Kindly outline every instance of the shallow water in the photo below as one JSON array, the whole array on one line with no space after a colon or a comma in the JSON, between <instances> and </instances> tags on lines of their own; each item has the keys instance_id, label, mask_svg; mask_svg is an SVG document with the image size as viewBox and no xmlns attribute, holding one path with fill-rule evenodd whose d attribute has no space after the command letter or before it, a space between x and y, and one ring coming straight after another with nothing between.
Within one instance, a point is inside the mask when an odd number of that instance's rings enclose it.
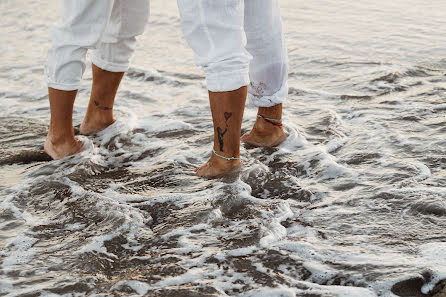
<instances>
[{"instance_id":1,"label":"shallow water","mask_svg":"<svg viewBox=\"0 0 446 297\"><path fill-rule=\"evenodd\" d=\"M0 100L0 296L110 295L187 296L431 296L435 285L446 278L446 113L445 2L408 0L384 1L312 1L311 5L290 0L281 1L290 59L290 97L284 108L285 125L290 137L280 146L273 149L242 147L244 167L240 172L221 179L209 180L196 177L192 170L210 156L212 125L202 71L193 66L193 56L182 38L175 2L153 0L151 20L146 32L139 40L138 49L116 99L117 123L95 137L82 138L90 148L81 154L51 163L41 151L49 119L48 102L42 67L48 45L48 27L57 17L58 1L0 1L1 30L0 35ZM87 72L75 106L74 123L79 125L86 110L92 73ZM247 107L242 131L247 131L254 123L256 110Z\"/></svg>"}]
</instances>

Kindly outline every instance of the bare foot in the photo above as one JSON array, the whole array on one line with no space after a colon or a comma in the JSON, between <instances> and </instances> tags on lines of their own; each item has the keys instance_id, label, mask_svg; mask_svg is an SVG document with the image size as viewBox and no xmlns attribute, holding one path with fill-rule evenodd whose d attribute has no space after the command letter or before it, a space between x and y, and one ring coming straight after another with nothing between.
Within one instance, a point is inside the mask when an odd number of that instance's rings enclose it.
<instances>
[{"instance_id":1,"label":"bare foot","mask_svg":"<svg viewBox=\"0 0 446 297\"><path fill-rule=\"evenodd\" d=\"M241 160L227 160L218 157L212 154L210 159L203 165L195 169L198 176L205 177L214 177L223 175L231 172L241 167Z\"/></svg>"},{"instance_id":2,"label":"bare foot","mask_svg":"<svg viewBox=\"0 0 446 297\"><path fill-rule=\"evenodd\" d=\"M66 141L61 141L57 142L53 141L50 140L50 136L47 136L46 140L44 144L44 151L51 157L55 160L61 159L67 156L73 155L82 151L83 149L82 145L78 139L74 138L74 140Z\"/></svg>"},{"instance_id":3,"label":"bare foot","mask_svg":"<svg viewBox=\"0 0 446 297\"><path fill-rule=\"evenodd\" d=\"M286 140L287 136L282 126L277 126L270 123L261 118L257 118L256 122L253 127L251 131L246 133L241 137L241 141L242 141L251 145L262 147L271 147L276 146L280 144Z\"/></svg>"},{"instance_id":4,"label":"bare foot","mask_svg":"<svg viewBox=\"0 0 446 297\"><path fill-rule=\"evenodd\" d=\"M89 116L87 115L84 119L79 129L80 134L85 135L92 135L97 133L103 130L115 122L115 118L110 118L104 119L99 117Z\"/></svg>"}]
</instances>

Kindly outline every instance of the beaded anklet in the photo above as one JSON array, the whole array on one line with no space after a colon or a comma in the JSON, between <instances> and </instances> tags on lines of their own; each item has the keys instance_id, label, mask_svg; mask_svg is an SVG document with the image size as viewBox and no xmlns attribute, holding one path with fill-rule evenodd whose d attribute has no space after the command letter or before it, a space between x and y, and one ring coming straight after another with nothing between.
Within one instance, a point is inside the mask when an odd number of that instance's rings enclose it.
<instances>
[{"instance_id":1,"label":"beaded anklet","mask_svg":"<svg viewBox=\"0 0 446 297\"><path fill-rule=\"evenodd\" d=\"M258 113L257 117L264 119L264 120L273 125L281 127L284 124L280 123L282 122L282 119L273 119L265 117L259 114Z\"/></svg>"},{"instance_id":2,"label":"beaded anklet","mask_svg":"<svg viewBox=\"0 0 446 297\"><path fill-rule=\"evenodd\" d=\"M225 157L218 154L217 153L214 148L212 151L216 156L217 156L224 159L229 160L238 160L241 158L231 157Z\"/></svg>"}]
</instances>

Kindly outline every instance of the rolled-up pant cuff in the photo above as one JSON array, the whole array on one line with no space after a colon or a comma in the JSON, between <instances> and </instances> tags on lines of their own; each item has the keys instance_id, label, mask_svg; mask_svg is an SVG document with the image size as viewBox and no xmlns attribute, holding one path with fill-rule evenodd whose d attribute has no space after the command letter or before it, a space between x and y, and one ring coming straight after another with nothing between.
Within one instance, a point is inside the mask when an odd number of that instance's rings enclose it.
<instances>
[{"instance_id":1,"label":"rolled-up pant cuff","mask_svg":"<svg viewBox=\"0 0 446 297\"><path fill-rule=\"evenodd\" d=\"M61 83L53 82L48 81L47 84L49 88L51 88L64 91L72 91L77 90L80 88L81 82L74 84L70 83L70 84L65 83Z\"/></svg>"},{"instance_id":2,"label":"rolled-up pant cuff","mask_svg":"<svg viewBox=\"0 0 446 297\"><path fill-rule=\"evenodd\" d=\"M119 64L108 61L103 60L97 56L98 55L92 53L90 58L92 63L103 70L105 70L111 72L125 72L129 69L129 64Z\"/></svg>"},{"instance_id":3,"label":"rolled-up pant cuff","mask_svg":"<svg viewBox=\"0 0 446 297\"><path fill-rule=\"evenodd\" d=\"M270 107L283 103L287 100L288 92L288 86L286 82L279 91L271 95L262 95L262 96L251 94L253 93L248 92L248 101L250 106L259 107Z\"/></svg>"},{"instance_id":4,"label":"rolled-up pant cuff","mask_svg":"<svg viewBox=\"0 0 446 297\"><path fill-rule=\"evenodd\" d=\"M225 72L214 74L206 74L206 82L208 90L214 92L223 92L236 90L244 86L249 85L249 72L248 71L244 72Z\"/></svg>"}]
</instances>

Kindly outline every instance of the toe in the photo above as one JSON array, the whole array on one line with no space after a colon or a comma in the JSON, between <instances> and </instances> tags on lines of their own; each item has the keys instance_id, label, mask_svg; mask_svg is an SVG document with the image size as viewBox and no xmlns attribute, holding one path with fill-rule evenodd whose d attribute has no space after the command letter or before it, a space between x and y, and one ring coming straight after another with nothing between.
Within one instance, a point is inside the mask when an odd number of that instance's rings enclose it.
<instances>
[{"instance_id":1,"label":"toe","mask_svg":"<svg viewBox=\"0 0 446 297\"><path fill-rule=\"evenodd\" d=\"M206 174L205 175L205 171L201 166L196 172L197 175L201 177L205 176Z\"/></svg>"},{"instance_id":2,"label":"toe","mask_svg":"<svg viewBox=\"0 0 446 297\"><path fill-rule=\"evenodd\" d=\"M196 168L195 171L198 176L203 176L205 175L205 171L207 170L205 170L208 164L207 163L201 166Z\"/></svg>"}]
</instances>

